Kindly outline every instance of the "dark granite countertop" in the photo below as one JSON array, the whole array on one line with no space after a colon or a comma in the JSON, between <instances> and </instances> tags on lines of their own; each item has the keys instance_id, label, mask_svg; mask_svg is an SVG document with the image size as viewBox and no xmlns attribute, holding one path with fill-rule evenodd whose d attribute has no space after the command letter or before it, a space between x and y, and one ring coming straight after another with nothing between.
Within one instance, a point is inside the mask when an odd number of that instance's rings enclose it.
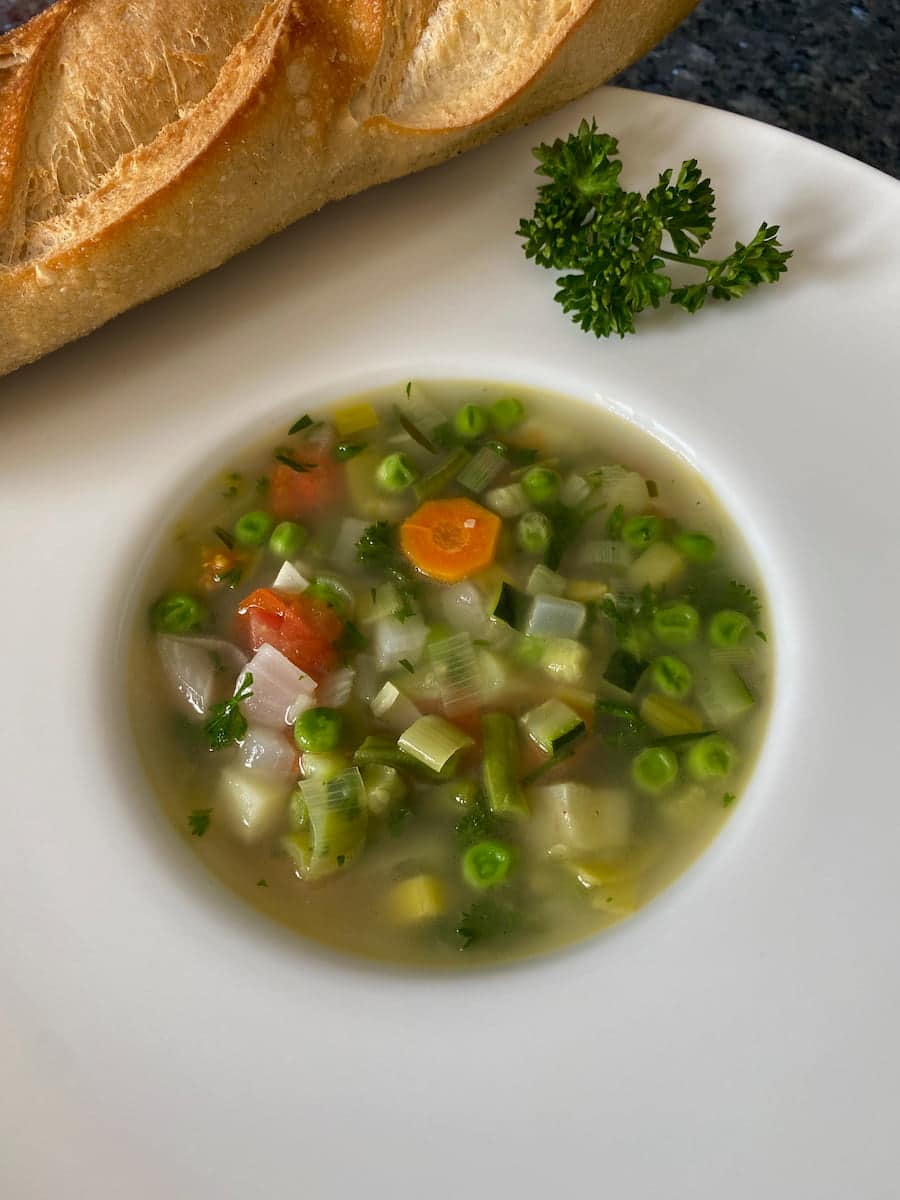
<instances>
[{"instance_id":1,"label":"dark granite countertop","mask_svg":"<svg viewBox=\"0 0 900 1200\"><path fill-rule=\"evenodd\" d=\"M702 0L697 9L665 42L615 81L626 86L697 101L769 122L824 143L900 178L900 0ZM43 7L41 0L0 0L0 33Z\"/></svg>"}]
</instances>

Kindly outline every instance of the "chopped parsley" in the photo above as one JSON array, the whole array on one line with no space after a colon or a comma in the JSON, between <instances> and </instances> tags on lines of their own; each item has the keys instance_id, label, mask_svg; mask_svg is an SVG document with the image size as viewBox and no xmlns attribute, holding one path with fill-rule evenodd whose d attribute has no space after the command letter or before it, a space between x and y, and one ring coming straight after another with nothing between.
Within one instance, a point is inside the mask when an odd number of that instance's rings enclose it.
<instances>
[{"instance_id":1,"label":"chopped parsley","mask_svg":"<svg viewBox=\"0 0 900 1200\"><path fill-rule=\"evenodd\" d=\"M415 674L415 667L409 660L405 658L401 658L399 661L399 665L410 674Z\"/></svg>"},{"instance_id":2,"label":"chopped parsley","mask_svg":"<svg viewBox=\"0 0 900 1200\"><path fill-rule=\"evenodd\" d=\"M731 805L736 799L735 794L729 792L723 793L722 802L723 806L727 807Z\"/></svg>"},{"instance_id":3,"label":"chopped parsley","mask_svg":"<svg viewBox=\"0 0 900 1200\"><path fill-rule=\"evenodd\" d=\"M187 820L192 836L200 837L204 836L210 826L212 813L212 808L206 808L202 809L194 809L188 816Z\"/></svg>"},{"instance_id":4,"label":"chopped parsley","mask_svg":"<svg viewBox=\"0 0 900 1200\"><path fill-rule=\"evenodd\" d=\"M465 950L478 943L512 935L520 929L522 922L520 912L492 898L476 900L461 916L455 932L462 941L461 949Z\"/></svg>"},{"instance_id":5,"label":"chopped parsley","mask_svg":"<svg viewBox=\"0 0 900 1200\"><path fill-rule=\"evenodd\" d=\"M213 527L213 532L218 539L230 550L234 549L235 544L235 540L232 534L221 526L217 525Z\"/></svg>"},{"instance_id":6,"label":"chopped parsley","mask_svg":"<svg viewBox=\"0 0 900 1200\"><path fill-rule=\"evenodd\" d=\"M243 677L238 692L226 701L213 705L210 710L210 717L203 727L211 750L219 750L241 739L247 731L247 721L240 709L240 703L253 695L252 689L253 677L248 671Z\"/></svg>"},{"instance_id":7,"label":"chopped parsley","mask_svg":"<svg viewBox=\"0 0 900 1200\"><path fill-rule=\"evenodd\" d=\"M279 450L274 453L274 458L280 463L288 467L292 470L298 473L307 473L315 469L317 465L316 463L301 462L296 459L287 451L283 451Z\"/></svg>"}]
</instances>

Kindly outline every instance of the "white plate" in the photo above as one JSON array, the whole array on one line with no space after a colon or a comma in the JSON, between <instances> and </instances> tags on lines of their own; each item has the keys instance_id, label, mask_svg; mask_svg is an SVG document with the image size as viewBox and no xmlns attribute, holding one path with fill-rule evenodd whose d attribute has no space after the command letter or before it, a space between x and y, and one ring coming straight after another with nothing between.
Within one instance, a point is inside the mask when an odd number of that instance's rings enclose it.
<instances>
[{"instance_id":1,"label":"white plate","mask_svg":"<svg viewBox=\"0 0 900 1200\"><path fill-rule=\"evenodd\" d=\"M0 1060L3 1064L0 1191L12 1200L313 1198L597 1195L709 1198L896 1196L900 870L897 444L900 187L886 177L808 142L731 115L632 92L606 91L450 165L333 207L214 274L0 384L0 488L2 492L2 824L0 828ZM682 881L630 923L558 956L472 976L413 975L330 956L258 917L222 889L172 833L133 767L114 648L124 595L145 537L178 486L249 429L264 432L323 396L393 379L451 374L533 382L577 395L609 397L696 460L747 531L769 583L780 672L771 734L753 783L723 835ZM642 321L638 337L601 343L575 329L552 302L553 277L525 262L513 229L533 203L532 144L568 131L590 112L621 139L627 182L646 188L658 170L696 154L719 192L719 246L775 220L798 253L784 283L692 318L669 308Z\"/></svg>"}]
</instances>

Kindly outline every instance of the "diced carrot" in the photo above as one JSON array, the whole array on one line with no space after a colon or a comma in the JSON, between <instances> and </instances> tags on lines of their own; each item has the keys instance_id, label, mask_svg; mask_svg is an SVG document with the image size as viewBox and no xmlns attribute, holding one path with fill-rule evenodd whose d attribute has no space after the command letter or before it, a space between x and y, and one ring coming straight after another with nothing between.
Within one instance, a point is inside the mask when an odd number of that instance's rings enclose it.
<instances>
[{"instance_id":1,"label":"diced carrot","mask_svg":"<svg viewBox=\"0 0 900 1200\"><path fill-rule=\"evenodd\" d=\"M344 468L333 460L328 445L304 443L291 450L291 456L307 470L297 470L281 462L271 472L268 495L268 505L274 516L280 520L301 518L330 507L339 500L343 486Z\"/></svg>"},{"instance_id":2,"label":"diced carrot","mask_svg":"<svg viewBox=\"0 0 900 1200\"><path fill-rule=\"evenodd\" d=\"M334 644L343 633L343 622L324 601L298 594L287 595L264 587L251 593L238 608L238 621L249 649L254 651L265 643L272 645L299 668L318 680L337 665L338 654Z\"/></svg>"},{"instance_id":3,"label":"diced carrot","mask_svg":"<svg viewBox=\"0 0 900 1200\"><path fill-rule=\"evenodd\" d=\"M421 571L429 577L448 583L457 582L488 567L494 558L501 525L500 517L467 498L460 497L428 501L409 517L401 526L400 543L404 554Z\"/></svg>"}]
</instances>

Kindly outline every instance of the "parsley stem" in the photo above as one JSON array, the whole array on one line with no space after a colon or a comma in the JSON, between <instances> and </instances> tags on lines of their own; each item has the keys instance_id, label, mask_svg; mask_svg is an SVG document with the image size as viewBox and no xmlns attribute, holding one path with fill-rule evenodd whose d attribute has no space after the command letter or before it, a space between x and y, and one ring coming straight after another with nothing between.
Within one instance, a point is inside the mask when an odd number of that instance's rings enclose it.
<instances>
[{"instance_id":1,"label":"parsley stem","mask_svg":"<svg viewBox=\"0 0 900 1200\"><path fill-rule=\"evenodd\" d=\"M719 265L718 261L676 253L658 249L655 254L661 258L671 261L704 268L709 269Z\"/></svg>"}]
</instances>

